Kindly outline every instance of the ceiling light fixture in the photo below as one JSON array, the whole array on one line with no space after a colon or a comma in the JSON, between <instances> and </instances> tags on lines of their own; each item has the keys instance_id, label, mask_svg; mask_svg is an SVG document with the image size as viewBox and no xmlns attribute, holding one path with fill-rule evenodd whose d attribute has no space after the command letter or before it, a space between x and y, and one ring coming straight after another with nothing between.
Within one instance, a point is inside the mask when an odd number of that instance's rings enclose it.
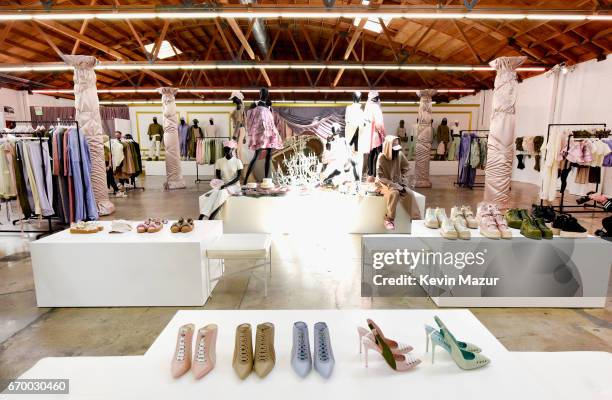
<instances>
[{"instance_id":1,"label":"ceiling light fixture","mask_svg":"<svg viewBox=\"0 0 612 400\"><path fill-rule=\"evenodd\" d=\"M369 88L337 88L333 89L323 88L270 88L268 92L275 93L351 93L356 91L367 92ZM188 89L179 89L178 93L231 93L235 91L240 91L244 93L258 93L260 89L243 89L237 88L219 89L197 88L190 88ZM97 89L98 94L119 94L142 93L157 93L157 89L149 88L117 88L113 89ZM74 94L74 89L40 89L31 91L37 94ZM390 94L415 93L421 89L394 89L382 88L376 90L380 93L392 93ZM474 93L476 89L435 89L440 93Z\"/></svg>"},{"instance_id":2,"label":"ceiling light fixture","mask_svg":"<svg viewBox=\"0 0 612 400\"><path fill-rule=\"evenodd\" d=\"M334 100L277 100L275 104L336 104L347 105L353 102L349 100L342 101ZM154 105L161 104L161 100L150 100L144 99L142 100L135 100L123 101L119 100L105 101L99 101L100 105ZM225 100L184 100L178 99L174 102L178 105L207 104L224 104L231 105L233 101ZM381 104L386 105L418 105L419 101L381 101ZM256 99L246 100L244 101L256 101ZM431 102L435 105L438 102Z\"/></svg>"}]
</instances>

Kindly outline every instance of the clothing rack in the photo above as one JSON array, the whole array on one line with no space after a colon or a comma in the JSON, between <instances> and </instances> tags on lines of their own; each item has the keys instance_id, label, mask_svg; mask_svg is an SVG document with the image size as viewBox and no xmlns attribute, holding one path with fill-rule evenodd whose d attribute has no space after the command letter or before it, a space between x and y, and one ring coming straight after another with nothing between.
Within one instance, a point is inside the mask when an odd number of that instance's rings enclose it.
<instances>
[{"instance_id":1,"label":"clothing rack","mask_svg":"<svg viewBox=\"0 0 612 400\"><path fill-rule=\"evenodd\" d=\"M558 206L551 206L560 213L564 213L564 209L570 209L571 212L576 213L608 213L602 207L597 205L594 201L590 204L586 203L582 205L565 205L564 203L566 184L560 192L561 196L560 201ZM548 143L550 136L552 127L588 127L586 126L595 127L602 127L605 129L608 125L605 123L581 123L563 124L559 123L557 124L548 124L546 142ZM568 136L566 151L569 151L571 138L574 137L573 133ZM579 139L586 138L592 138L599 137L599 135L590 135L587 137L582 137ZM596 183L596 193L599 189L599 185L601 182L601 175L600 177L600 181ZM543 199L540 199L540 205L543 206ZM543 159L546 159L546 151L545 151ZM606 137L610 137L609 133Z\"/></svg>"},{"instance_id":2,"label":"clothing rack","mask_svg":"<svg viewBox=\"0 0 612 400\"><path fill-rule=\"evenodd\" d=\"M216 177L214 171L211 178L209 179L200 179L199 174L199 165L196 158L195 162L196 164L196 177L195 182L196 184L202 182L209 182ZM208 139L231 139L231 137L229 136L214 136L212 137L208 137L196 138L196 140L199 139L203 139L201 140Z\"/></svg>"},{"instance_id":3,"label":"clothing rack","mask_svg":"<svg viewBox=\"0 0 612 400\"><path fill-rule=\"evenodd\" d=\"M11 135L16 136L27 135L31 136L30 140L38 140L40 144L43 177L46 177L46 168L51 166L45 166L43 148L43 139L47 139L44 135L47 131L36 130L33 125L41 126L45 126L47 130L54 125L72 125L76 126L79 154L79 165L81 172L81 178L84 179L84 173L82 160L83 156L81 148L81 142L79 124L77 120L63 120L58 118L57 120L41 120L39 121L25 120L10 121L16 125L26 124L32 127L32 132L16 132L8 131L4 129L0 131L0 135ZM12 230L0 230L0 233L37 233L37 239L62 229L53 229L52 219L56 216L52 215L46 217L48 224L48 230L22 230L18 231ZM24 220L16 220L11 222L15 225L20 222L27 222ZM46 195L48 194L46 184L43 185ZM86 194L84 190L84 201L86 204Z\"/></svg>"},{"instance_id":4,"label":"clothing rack","mask_svg":"<svg viewBox=\"0 0 612 400\"><path fill-rule=\"evenodd\" d=\"M458 137L460 138L466 133L470 134L475 133L479 139L482 138L487 138L489 130L461 130L459 134L455 134L451 133L451 137ZM457 160L458 164L456 180L453 184L459 187L460 183L461 166L460 159ZM484 182L474 182L474 184L468 188L472 189L475 187L484 187ZM470 146L468 155L467 160L469 161L471 154L471 146ZM478 134L480 132L486 132L488 133L482 136Z\"/></svg>"}]
</instances>

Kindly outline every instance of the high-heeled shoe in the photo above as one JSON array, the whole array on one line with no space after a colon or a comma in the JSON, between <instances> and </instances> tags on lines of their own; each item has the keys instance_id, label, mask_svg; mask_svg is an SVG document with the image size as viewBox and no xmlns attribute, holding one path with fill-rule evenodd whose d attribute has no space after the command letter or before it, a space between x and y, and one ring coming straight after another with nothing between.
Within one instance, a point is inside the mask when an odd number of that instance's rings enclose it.
<instances>
[{"instance_id":1,"label":"high-heeled shoe","mask_svg":"<svg viewBox=\"0 0 612 400\"><path fill-rule=\"evenodd\" d=\"M216 341L218 329L216 324L209 324L199 330L197 336L195 344L196 345L191 368L195 379L200 379L206 375L215 367L216 359Z\"/></svg>"},{"instance_id":2,"label":"high-heeled shoe","mask_svg":"<svg viewBox=\"0 0 612 400\"><path fill-rule=\"evenodd\" d=\"M195 327L194 324L187 324L180 327L177 338L174 356L171 363L171 373L174 378L178 378L187 372L191 368L192 358L191 360L192 340Z\"/></svg>"},{"instance_id":3,"label":"high-heeled shoe","mask_svg":"<svg viewBox=\"0 0 612 400\"><path fill-rule=\"evenodd\" d=\"M405 355L392 353L384 341L379 336L377 341L383 345L379 346L376 341L372 340L366 336L362 337L364 353L365 357L364 358L365 367L368 368L368 354L369 350L373 350L382 355L389 366L394 370L400 372L411 370L421 363L421 360L414 357L408 354ZM376 337L377 333L373 333Z\"/></svg>"},{"instance_id":4,"label":"high-heeled shoe","mask_svg":"<svg viewBox=\"0 0 612 400\"><path fill-rule=\"evenodd\" d=\"M457 343L461 350L469 351L475 353L479 353L483 350L477 346L468 342L458 341L457 342ZM444 340L444 335L442 331L438 331L433 327L429 325L425 325L425 329L428 336L434 331L440 334ZM427 345L426 347L426 353L427 351Z\"/></svg>"},{"instance_id":5,"label":"high-heeled shoe","mask_svg":"<svg viewBox=\"0 0 612 400\"><path fill-rule=\"evenodd\" d=\"M406 354L412 351L413 347L407 344L406 344L385 338L385 340L393 353L400 354ZM373 334L367 329L362 327L358 327L359 343L359 352L361 355L363 346L362 339L367 336L370 340L375 341Z\"/></svg>"},{"instance_id":6,"label":"high-heeled shoe","mask_svg":"<svg viewBox=\"0 0 612 400\"><path fill-rule=\"evenodd\" d=\"M435 349L435 345L442 347L449 352L453 360L461 369L470 370L481 368L489 364L491 360L480 353L475 353L463 350L460 349L455 338L446 327L442 321L436 316L435 317L436 323L440 326L442 334L434 332L429 336L432 344L432 362L433 364Z\"/></svg>"}]
</instances>

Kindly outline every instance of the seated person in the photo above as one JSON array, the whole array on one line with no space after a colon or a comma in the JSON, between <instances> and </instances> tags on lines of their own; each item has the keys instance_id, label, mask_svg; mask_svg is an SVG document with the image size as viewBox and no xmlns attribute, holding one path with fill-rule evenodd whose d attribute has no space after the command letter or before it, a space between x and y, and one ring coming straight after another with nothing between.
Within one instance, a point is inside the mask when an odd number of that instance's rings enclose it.
<instances>
[{"instance_id":1,"label":"seated person","mask_svg":"<svg viewBox=\"0 0 612 400\"><path fill-rule=\"evenodd\" d=\"M611 240L612 236L612 215L602 219L602 229L595 230L595 235L606 239ZM612 212L612 199L602 194L596 194L592 193L588 194L588 198L598 203L602 204L604 210L608 212Z\"/></svg>"},{"instance_id":2,"label":"seated person","mask_svg":"<svg viewBox=\"0 0 612 400\"><path fill-rule=\"evenodd\" d=\"M394 230L395 226L394 222L396 213L397 204L400 202L408 214L412 217L418 218L419 212L412 190L408 188L409 174L409 163L406 157L403 153L398 137L389 135L385 137L382 153L377 162L377 168L376 185L379 193L383 194L386 204L386 214L384 218L384 225L387 230Z\"/></svg>"},{"instance_id":3,"label":"seated person","mask_svg":"<svg viewBox=\"0 0 612 400\"><path fill-rule=\"evenodd\" d=\"M200 215L199 219L206 217L211 221L216 215L229 196L241 193L241 188L239 180L243 169L243 165L240 159L235 156L235 152L237 148L237 143L233 140L227 140L223 142L224 157L219 159L215 163L216 179L211 182L212 190L200 198Z\"/></svg>"}]
</instances>

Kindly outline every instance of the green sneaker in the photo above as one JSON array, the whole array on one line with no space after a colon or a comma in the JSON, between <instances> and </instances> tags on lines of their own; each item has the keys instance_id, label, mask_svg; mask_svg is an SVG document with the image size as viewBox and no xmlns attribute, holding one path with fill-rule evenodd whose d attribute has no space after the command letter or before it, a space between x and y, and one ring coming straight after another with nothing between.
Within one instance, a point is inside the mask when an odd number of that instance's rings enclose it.
<instances>
[{"instance_id":1,"label":"green sneaker","mask_svg":"<svg viewBox=\"0 0 612 400\"><path fill-rule=\"evenodd\" d=\"M520 213L520 209L508 209L505 214L505 218L507 222L509 227L516 229L520 229L522 224L523 219Z\"/></svg>"},{"instance_id":2,"label":"green sneaker","mask_svg":"<svg viewBox=\"0 0 612 400\"><path fill-rule=\"evenodd\" d=\"M520 233L524 236L531 239L538 240L542 240L542 232L538 226L532 218L528 217L523 220L520 229Z\"/></svg>"},{"instance_id":3,"label":"green sneaker","mask_svg":"<svg viewBox=\"0 0 612 400\"><path fill-rule=\"evenodd\" d=\"M543 240L544 239L549 239L547 240L553 239L553 233L551 229L546 225L544 219L542 218L534 218L534 222L541 232Z\"/></svg>"}]
</instances>

